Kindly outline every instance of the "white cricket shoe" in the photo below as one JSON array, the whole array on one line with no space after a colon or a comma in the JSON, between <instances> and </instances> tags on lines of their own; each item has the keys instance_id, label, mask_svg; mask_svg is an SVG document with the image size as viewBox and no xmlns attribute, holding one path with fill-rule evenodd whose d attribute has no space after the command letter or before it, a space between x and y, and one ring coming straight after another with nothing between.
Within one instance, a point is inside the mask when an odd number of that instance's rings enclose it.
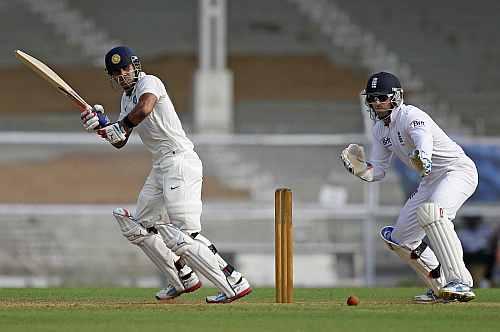
<instances>
[{"instance_id":1,"label":"white cricket shoe","mask_svg":"<svg viewBox=\"0 0 500 332\"><path fill-rule=\"evenodd\" d=\"M234 290L236 295L230 298L229 298L222 292L216 295L212 296L206 296L206 302L210 304L228 303L232 302L249 294L253 291L248 281L244 277L240 277L242 278L234 285L232 285L233 290Z\"/></svg>"},{"instance_id":2,"label":"white cricket shoe","mask_svg":"<svg viewBox=\"0 0 500 332\"><path fill-rule=\"evenodd\" d=\"M456 300L460 302L467 302L473 300L475 297L475 295L471 288L468 286L459 282L453 281L445 285L439 292L439 297L448 300Z\"/></svg>"},{"instance_id":3,"label":"white cricket shoe","mask_svg":"<svg viewBox=\"0 0 500 332\"><path fill-rule=\"evenodd\" d=\"M416 295L414 298L414 301L418 303L434 303L438 302L439 298L435 294L433 290L429 288L425 294Z\"/></svg>"},{"instance_id":4,"label":"white cricket shoe","mask_svg":"<svg viewBox=\"0 0 500 332\"><path fill-rule=\"evenodd\" d=\"M448 303L453 302L459 301L457 300L459 299L451 298L444 298L437 295L436 294L432 289L428 289L426 293L425 294L417 295L414 298L414 302L422 304Z\"/></svg>"},{"instance_id":5,"label":"white cricket shoe","mask_svg":"<svg viewBox=\"0 0 500 332\"><path fill-rule=\"evenodd\" d=\"M184 280L181 280L184 286L184 290L180 291L173 286L169 285L165 288L157 292L155 296L156 299L161 301L166 300L170 300L179 296L185 293L193 292L200 288L201 288L202 284L197 275L192 271L190 277Z\"/></svg>"},{"instance_id":6,"label":"white cricket shoe","mask_svg":"<svg viewBox=\"0 0 500 332\"><path fill-rule=\"evenodd\" d=\"M437 295L435 293L432 289L428 289L426 293L425 294L421 294L414 297L414 302L419 303L425 304L430 303L447 303L457 301L456 299L447 299L440 297Z\"/></svg>"}]
</instances>

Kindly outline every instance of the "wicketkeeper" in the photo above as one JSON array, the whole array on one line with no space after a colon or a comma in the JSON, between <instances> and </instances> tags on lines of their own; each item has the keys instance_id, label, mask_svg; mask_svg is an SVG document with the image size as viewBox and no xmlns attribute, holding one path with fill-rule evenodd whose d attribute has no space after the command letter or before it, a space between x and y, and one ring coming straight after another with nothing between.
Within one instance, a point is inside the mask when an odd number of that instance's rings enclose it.
<instances>
[{"instance_id":1,"label":"wicketkeeper","mask_svg":"<svg viewBox=\"0 0 500 332\"><path fill-rule=\"evenodd\" d=\"M475 191L478 181L478 175L474 162L466 155L461 147L447 136L428 114L414 106L403 104L403 89L397 77L387 72L380 72L370 76L363 94L374 124L372 130L373 139L370 159L366 159L363 147L356 144L351 144L341 152L341 159L349 172L365 181L371 182L383 179L394 155L409 167L414 169L422 177L418 188L405 203L394 226L387 226L382 229L380 235L387 245L415 270L431 289L425 294L416 296L415 300L421 302L431 302L456 300L464 302L474 299L475 295L472 290L473 283L471 275L464 264L462 247L452 223L458 210ZM427 234L432 250L423 240Z\"/></svg>"}]
</instances>

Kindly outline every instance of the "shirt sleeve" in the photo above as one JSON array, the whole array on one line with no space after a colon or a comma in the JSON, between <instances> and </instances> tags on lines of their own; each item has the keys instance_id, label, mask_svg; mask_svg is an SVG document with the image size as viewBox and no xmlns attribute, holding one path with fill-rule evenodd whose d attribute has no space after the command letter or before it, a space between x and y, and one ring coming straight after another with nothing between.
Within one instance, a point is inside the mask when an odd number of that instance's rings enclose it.
<instances>
[{"instance_id":1,"label":"shirt sleeve","mask_svg":"<svg viewBox=\"0 0 500 332\"><path fill-rule=\"evenodd\" d=\"M424 153L428 158L432 158L433 146L432 121L428 115L424 112L420 111L410 117L408 122L408 134L413 142L416 149Z\"/></svg>"},{"instance_id":2,"label":"shirt sleeve","mask_svg":"<svg viewBox=\"0 0 500 332\"><path fill-rule=\"evenodd\" d=\"M161 96L165 94L165 88L163 84L160 79L152 75L147 75L138 82L136 95L139 99L144 93L150 93L156 96L159 101Z\"/></svg>"},{"instance_id":3,"label":"shirt sleeve","mask_svg":"<svg viewBox=\"0 0 500 332\"><path fill-rule=\"evenodd\" d=\"M384 178L387 170L390 166L392 157L392 151L384 147L380 141L373 135L373 141L370 160L367 162L372 165L373 169L373 181L378 181Z\"/></svg>"}]
</instances>

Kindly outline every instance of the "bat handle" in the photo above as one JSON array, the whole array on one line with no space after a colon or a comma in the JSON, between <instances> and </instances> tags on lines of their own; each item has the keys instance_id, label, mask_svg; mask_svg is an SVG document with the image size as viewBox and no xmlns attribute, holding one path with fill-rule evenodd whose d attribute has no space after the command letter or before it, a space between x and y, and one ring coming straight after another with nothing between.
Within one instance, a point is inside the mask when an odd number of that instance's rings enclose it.
<instances>
[{"instance_id":1,"label":"bat handle","mask_svg":"<svg viewBox=\"0 0 500 332\"><path fill-rule=\"evenodd\" d=\"M86 112L84 111L89 111L93 109L90 105L86 103L81 103L83 104L79 104L79 108L81 113ZM101 117L99 117L99 122L103 121L104 122L109 122L109 119L108 121L107 116L102 113L101 113L105 118L101 119ZM98 124L100 125L93 129L96 130L101 129L104 127L100 124Z\"/></svg>"},{"instance_id":2,"label":"bat handle","mask_svg":"<svg viewBox=\"0 0 500 332\"><path fill-rule=\"evenodd\" d=\"M91 106L87 104L84 104L80 106L80 112L83 113L83 112L92 110L92 107Z\"/></svg>"}]
</instances>

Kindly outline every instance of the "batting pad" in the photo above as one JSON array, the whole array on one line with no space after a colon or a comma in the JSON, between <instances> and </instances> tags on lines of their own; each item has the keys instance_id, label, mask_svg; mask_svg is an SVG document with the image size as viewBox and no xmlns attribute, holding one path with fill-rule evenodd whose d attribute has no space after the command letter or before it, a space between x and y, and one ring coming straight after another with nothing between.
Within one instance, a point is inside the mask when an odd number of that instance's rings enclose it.
<instances>
[{"instance_id":1,"label":"batting pad","mask_svg":"<svg viewBox=\"0 0 500 332\"><path fill-rule=\"evenodd\" d=\"M227 277L227 280L233 285L237 283L242 277L241 273L237 271L231 265L231 271L228 272L229 276L223 271L228 271L227 268L229 264L221 257L214 245L209 239L202 235L203 234L198 233L194 238L194 240L199 242L203 245L207 246L214 254L216 258L220 268Z\"/></svg>"},{"instance_id":2,"label":"batting pad","mask_svg":"<svg viewBox=\"0 0 500 332\"><path fill-rule=\"evenodd\" d=\"M148 233L145 228L136 222L126 209L117 208L112 213L120 226L123 235L132 243L138 246L161 272L165 275L167 281L179 291L183 291L184 287L178 275L174 262L177 257L174 254L165 244L160 235Z\"/></svg>"},{"instance_id":3,"label":"batting pad","mask_svg":"<svg viewBox=\"0 0 500 332\"><path fill-rule=\"evenodd\" d=\"M463 252L461 244L455 231L452 223L448 218L445 209L440 207L434 203L429 202L421 205L416 211L419 224L422 226L430 241L434 251L438 259L442 266L442 271L447 282L456 281L472 287L473 281L470 273L465 266L463 259Z\"/></svg>"},{"instance_id":4,"label":"batting pad","mask_svg":"<svg viewBox=\"0 0 500 332\"><path fill-rule=\"evenodd\" d=\"M128 234L133 235L135 230L136 230L139 225L137 221L133 218L127 209L119 208L117 208L113 210L113 215L118 223L119 226L122 232L127 238L129 241L133 242L134 239L124 234ZM138 235L140 238L140 231Z\"/></svg>"},{"instance_id":5,"label":"batting pad","mask_svg":"<svg viewBox=\"0 0 500 332\"><path fill-rule=\"evenodd\" d=\"M172 252L165 244L161 236L157 234L153 234L145 239L139 246L143 251L163 274L166 276L168 282L178 291L182 291L185 289L176 269L174 262L177 257Z\"/></svg>"},{"instance_id":6,"label":"batting pad","mask_svg":"<svg viewBox=\"0 0 500 332\"><path fill-rule=\"evenodd\" d=\"M184 233L172 224L163 224L157 226L159 232L163 238L167 247L169 248L183 259L192 269L206 277L209 280L230 299L236 295L220 268L216 257L208 247L198 241L193 240L190 236Z\"/></svg>"},{"instance_id":7,"label":"batting pad","mask_svg":"<svg viewBox=\"0 0 500 332\"><path fill-rule=\"evenodd\" d=\"M445 283L445 281L443 277L439 275L439 264L433 255L435 261L431 261L429 255L424 253L431 248L426 247L420 251L421 250L412 250L391 240L391 234L393 230L393 226L386 226L379 231L381 237L390 249L396 253L401 259L409 265L426 284L429 287L437 294L439 293L439 289L443 287Z\"/></svg>"}]
</instances>

